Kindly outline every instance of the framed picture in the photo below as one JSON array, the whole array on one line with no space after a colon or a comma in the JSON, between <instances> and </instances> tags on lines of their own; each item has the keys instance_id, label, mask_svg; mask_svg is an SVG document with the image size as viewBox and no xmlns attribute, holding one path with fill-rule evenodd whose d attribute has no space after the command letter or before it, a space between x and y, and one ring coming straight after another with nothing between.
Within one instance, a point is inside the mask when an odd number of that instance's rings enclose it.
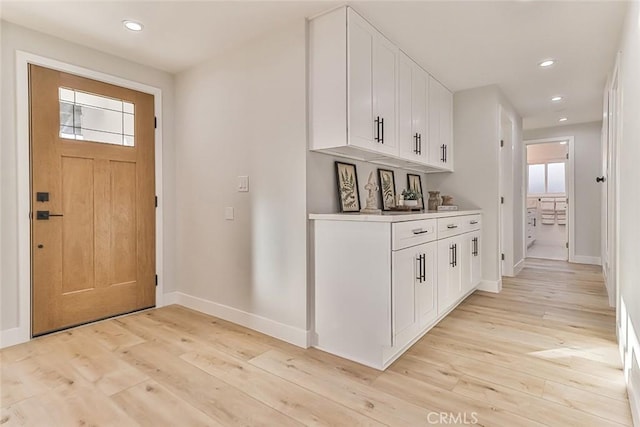
<instances>
[{"instance_id":1,"label":"framed picture","mask_svg":"<svg viewBox=\"0 0 640 427\"><path fill-rule=\"evenodd\" d=\"M421 182L421 176L414 174L407 174L407 188L416 191L422 195L418 201L418 206L424 210L424 200Z\"/></svg>"},{"instance_id":2,"label":"framed picture","mask_svg":"<svg viewBox=\"0 0 640 427\"><path fill-rule=\"evenodd\" d=\"M396 197L395 182L394 173L392 170L378 169L379 180L380 184L379 186L382 203L383 210L389 210L396 206Z\"/></svg>"},{"instance_id":3,"label":"framed picture","mask_svg":"<svg viewBox=\"0 0 640 427\"><path fill-rule=\"evenodd\" d=\"M344 163L336 161L335 163L338 192L339 202L341 212L360 212L360 207L359 192L356 168L355 164Z\"/></svg>"}]
</instances>

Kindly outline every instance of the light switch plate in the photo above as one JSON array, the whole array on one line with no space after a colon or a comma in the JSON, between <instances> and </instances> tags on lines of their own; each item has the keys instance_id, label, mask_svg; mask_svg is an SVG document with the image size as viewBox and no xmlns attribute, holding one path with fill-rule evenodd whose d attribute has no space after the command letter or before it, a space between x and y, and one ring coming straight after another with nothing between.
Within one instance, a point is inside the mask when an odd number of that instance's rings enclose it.
<instances>
[{"instance_id":1,"label":"light switch plate","mask_svg":"<svg viewBox=\"0 0 640 427\"><path fill-rule=\"evenodd\" d=\"M234 220L234 208L232 207L226 207L225 210L225 219L228 220Z\"/></svg>"},{"instance_id":2,"label":"light switch plate","mask_svg":"<svg viewBox=\"0 0 640 427\"><path fill-rule=\"evenodd\" d=\"M238 176L238 191L241 192L248 192L249 190L249 177L247 176Z\"/></svg>"}]
</instances>

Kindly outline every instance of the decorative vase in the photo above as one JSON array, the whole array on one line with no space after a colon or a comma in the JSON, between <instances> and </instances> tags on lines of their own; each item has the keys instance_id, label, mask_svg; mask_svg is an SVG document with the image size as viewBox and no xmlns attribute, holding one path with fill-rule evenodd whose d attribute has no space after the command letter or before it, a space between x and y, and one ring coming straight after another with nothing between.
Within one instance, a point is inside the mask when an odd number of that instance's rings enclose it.
<instances>
[{"instance_id":1,"label":"decorative vase","mask_svg":"<svg viewBox=\"0 0 640 427\"><path fill-rule=\"evenodd\" d=\"M403 200L404 206L413 207L417 207L418 205L418 200Z\"/></svg>"},{"instance_id":2,"label":"decorative vase","mask_svg":"<svg viewBox=\"0 0 640 427\"><path fill-rule=\"evenodd\" d=\"M453 196L443 195L442 198L442 205L445 206L449 206L453 205Z\"/></svg>"},{"instance_id":3,"label":"decorative vase","mask_svg":"<svg viewBox=\"0 0 640 427\"><path fill-rule=\"evenodd\" d=\"M438 191L429 191L428 208L428 210L433 211L437 210L437 208L440 204L440 192Z\"/></svg>"}]
</instances>

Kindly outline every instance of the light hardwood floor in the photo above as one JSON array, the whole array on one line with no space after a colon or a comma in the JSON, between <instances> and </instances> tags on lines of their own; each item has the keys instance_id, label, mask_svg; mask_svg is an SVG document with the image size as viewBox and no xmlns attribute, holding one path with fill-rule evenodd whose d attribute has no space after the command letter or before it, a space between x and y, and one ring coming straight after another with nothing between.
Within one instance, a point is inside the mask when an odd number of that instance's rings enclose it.
<instances>
[{"instance_id":1,"label":"light hardwood floor","mask_svg":"<svg viewBox=\"0 0 640 427\"><path fill-rule=\"evenodd\" d=\"M41 338L0 351L2 370L1 425L57 426L104 425L126 426L287 425L372 425L417 426L443 421L472 422L487 426L604 426L631 425L629 406L615 341L615 311L609 308L599 268L542 260L529 260L518 278L505 280L502 294L476 292L383 373L313 349L303 350L233 324L176 305L97 323Z\"/></svg>"}]
</instances>

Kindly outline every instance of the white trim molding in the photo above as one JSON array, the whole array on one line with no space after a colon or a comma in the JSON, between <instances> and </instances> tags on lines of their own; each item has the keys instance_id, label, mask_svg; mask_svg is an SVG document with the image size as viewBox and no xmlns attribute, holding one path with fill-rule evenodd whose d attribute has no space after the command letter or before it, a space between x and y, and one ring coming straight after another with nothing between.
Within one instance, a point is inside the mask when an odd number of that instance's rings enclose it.
<instances>
[{"instance_id":1,"label":"white trim molding","mask_svg":"<svg viewBox=\"0 0 640 427\"><path fill-rule=\"evenodd\" d=\"M500 293L502 289L502 280L494 281L484 280L483 279L479 285L478 284L477 290L489 292L494 293Z\"/></svg>"},{"instance_id":2,"label":"white trim molding","mask_svg":"<svg viewBox=\"0 0 640 427\"><path fill-rule=\"evenodd\" d=\"M596 256L592 256L574 255L573 263L582 264L598 265L602 265L601 258L601 257Z\"/></svg>"},{"instance_id":3,"label":"white trim molding","mask_svg":"<svg viewBox=\"0 0 640 427\"><path fill-rule=\"evenodd\" d=\"M29 341L31 337L31 265L30 242L30 159L29 92L28 69L29 64L37 65L151 94L154 96L154 107L156 116L162 119L162 89L86 68L69 64L49 58L18 50L16 54L16 142L17 189L18 193L17 204L18 221L17 225L18 245L17 251L18 263L18 327L2 331L0 343L1 347ZM163 306L163 275L163 213L162 198L160 198L156 212L156 268L158 276L158 285L156 289L156 306ZM159 119L155 134L155 154L156 194L162 195L162 147L162 120Z\"/></svg>"},{"instance_id":4,"label":"white trim molding","mask_svg":"<svg viewBox=\"0 0 640 427\"><path fill-rule=\"evenodd\" d=\"M523 270L525 262L525 260L524 258L522 259L514 265L513 269L514 273L514 277L516 276Z\"/></svg>"},{"instance_id":5,"label":"white trim molding","mask_svg":"<svg viewBox=\"0 0 640 427\"><path fill-rule=\"evenodd\" d=\"M167 305L172 304L176 304L246 327L303 348L310 347L311 331L297 328L251 313L232 307L177 291L165 294L164 300Z\"/></svg>"}]
</instances>

